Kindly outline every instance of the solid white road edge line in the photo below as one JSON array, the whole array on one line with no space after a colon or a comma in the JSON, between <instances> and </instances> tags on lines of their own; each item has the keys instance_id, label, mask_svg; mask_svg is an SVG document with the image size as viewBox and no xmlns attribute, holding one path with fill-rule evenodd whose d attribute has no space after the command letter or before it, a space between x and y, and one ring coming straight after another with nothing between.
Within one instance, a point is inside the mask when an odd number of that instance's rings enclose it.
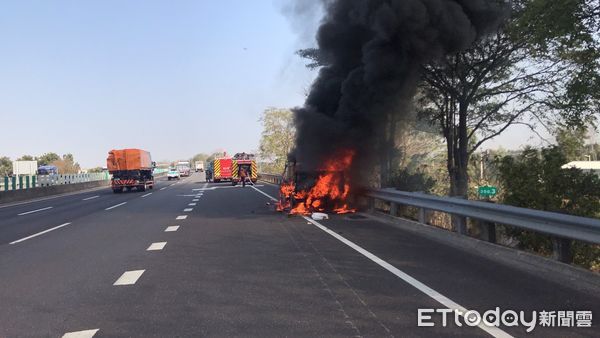
<instances>
[{"instance_id":1,"label":"solid white road edge line","mask_svg":"<svg viewBox=\"0 0 600 338\"><path fill-rule=\"evenodd\" d=\"M155 251L162 250L165 246L168 243L166 242L154 242L148 247L146 251Z\"/></svg>"},{"instance_id":2,"label":"solid white road edge line","mask_svg":"<svg viewBox=\"0 0 600 338\"><path fill-rule=\"evenodd\" d=\"M94 195L96 196L92 196L87 198L81 199L84 201L90 200L93 199L100 197L99 195Z\"/></svg>"},{"instance_id":3,"label":"solid white road edge line","mask_svg":"<svg viewBox=\"0 0 600 338\"><path fill-rule=\"evenodd\" d=\"M87 330L72 332L66 333L61 337L64 338L91 338L100 330L98 329L93 329L91 330Z\"/></svg>"},{"instance_id":4,"label":"solid white road edge line","mask_svg":"<svg viewBox=\"0 0 600 338\"><path fill-rule=\"evenodd\" d=\"M146 196L152 195L152 193L148 193L146 194L141 196L141 198L148 197Z\"/></svg>"},{"instance_id":5,"label":"solid white road edge line","mask_svg":"<svg viewBox=\"0 0 600 338\"><path fill-rule=\"evenodd\" d=\"M124 202L107 208L104 210L110 210L118 207L123 205L127 203L128 202Z\"/></svg>"},{"instance_id":6,"label":"solid white road edge line","mask_svg":"<svg viewBox=\"0 0 600 338\"><path fill-rule=\"evenodd\" d=\"M368 251L333 231L311 218L306 216L302 216L305 220L353 249L369 259L398 277L436 301L450 309L459 311L461 315L467 313L467 309L431 288L409 275L390 264ZM512 336L499 328L487 326L482 322L477 326L492 336L498 338L512 338ZM274 201L278 201L274 198L253 186L252 188Z\"/></svg>"},{"instance_id":7,"label":"solid white road edge line","mask_svg":"<svg viewBox=\"0 0 600 338\"><path fill-rule=\"evenodd\" d=\"M15 244L41 235L49 232L66 226L72 224L69 222L40 232L23 238L9 243L10 245Z\"/></svg>"},{"instance_id":8,"label":"solid white road edge line","mask_svg":"<svg viewBox=\"0 0 600 338\"><path fill-rule=\"evenodd\" d=\"M51 206L49 207L47 207L30 211L17 214L19 215L17 216L21 216L25 215L42 211L52 209L53 207Z\"/></svg>"},{"instance_id":9,"label":"solid white road edge line","mask_svg":"<svg viewBox=\"0 0 600 338\"><path fill-rule=\"evenodd\" d=\"M136 283L137 281L145 271L146 270L133 270L131 271L127 271L122 274L117 281L115 281L113 285L115 286L126 285L132 285Z\"/></svg>"},{"instance_id":10,"label":"solid white road edge line","mask_svg":"<svg viewBox=\"0 0 600 338\"><path fill-rule=\"evenodd\" d=\"M165 230L165 232L174 232L178 230L179 228L179 226L168 226Z\"/></svg>"},{"instance_id":11,"label":"solid white road edge line","mask_svg":"<svg viewBox=\"0 0 600 338\"><path fill-rule=\"evenodd\" d=\"M176 219L177 220L183 220L187 218L187 215L179 215L181 216L177 216Z\"/></svg>"},{"instance_id":12,"label":"solid white road edge line","mask_svg":"<svg viewBox=\"0 0 600 338\"><path fill-rule=\"evenodd\" d=\"M274 201L279 201L275 198L274 198L271 196L267 194L261 190L255 187L256 186L251 186L251 188L252 188L256 191L260 193L270 199Z\"/></svg>"}]
</instances>

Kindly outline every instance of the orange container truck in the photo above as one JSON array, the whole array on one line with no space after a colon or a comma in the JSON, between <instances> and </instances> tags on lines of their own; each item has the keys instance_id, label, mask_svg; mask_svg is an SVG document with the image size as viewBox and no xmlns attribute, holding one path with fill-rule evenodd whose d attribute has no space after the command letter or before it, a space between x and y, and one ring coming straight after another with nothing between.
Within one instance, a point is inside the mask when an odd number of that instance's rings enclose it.
<instances>
[{"instance_id":1,"label":"orange container truck","mask_svg":"<svg viewBox=\"0 0 600 338\"><path fill-rule=\"evenodd\" d=\"M148 188L152 189L154 184L153 171L155 164L152 162L150 153L140 149L122 149L120 150L113 150L109 151L107 161L107 167L110 174L112 174L111 186L114 193L121 193L124 189L129 190L135 188L139 191L144 191Z\"/></svg>"}]
</instances>

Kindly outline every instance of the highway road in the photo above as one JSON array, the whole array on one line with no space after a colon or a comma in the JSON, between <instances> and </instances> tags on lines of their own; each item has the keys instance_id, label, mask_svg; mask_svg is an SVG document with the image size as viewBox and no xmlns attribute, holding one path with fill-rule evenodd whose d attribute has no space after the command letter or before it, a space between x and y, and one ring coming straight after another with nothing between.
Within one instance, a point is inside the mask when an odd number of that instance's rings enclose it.
<instances>
[{"instance_id":1,"label":"highway road","mask_svg":"<svg viewBox=\"0 0 600 338\"><path fill-rule=\"evenodd\" d=\"M495 309L525 311L528 321L532 311L591 311L596 316L600 315L600 292L579 289L576 283L564 285L535 274L526 272L397 228L373 218L354 215L339 215L317 222L301 217L289 217L274 211L271 198L276 196L277 188L266 183L244 188L223 184L207 184L196 174L177 182L159 181L152 191L117 194L104 188L33 202L0 207L0 337L110 337L307 336L334 337L338 336L395 337L418 336L493 337L526 336L525 327L501 325L499 329L480 326L456 325L452 314L444 328L440 314L431 316L434 326L418 327L418 309L441 309L458 306L482 312ZM600 336L599 318L593 318L591 327L537 327L527 336L540 337L560 336L579 337Z\"/></svg>"}]
</instances>

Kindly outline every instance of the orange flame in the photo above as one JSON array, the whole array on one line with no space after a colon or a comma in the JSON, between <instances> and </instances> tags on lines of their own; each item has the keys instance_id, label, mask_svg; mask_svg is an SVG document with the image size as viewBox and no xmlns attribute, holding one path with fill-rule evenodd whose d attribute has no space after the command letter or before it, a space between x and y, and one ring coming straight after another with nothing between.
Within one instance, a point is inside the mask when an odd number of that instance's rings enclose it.
<instances>
[{"instance_id":1,"label":"orange flame","mask_svg":"<svg viewBox=\"0 0 600 338\"><path fill-rule=\"evenodd\" d=\"M326 162L315 184L309 190L295 192L295 185L292 183L285 183L280 186L280 200L277 204L277 211L283 211L291 208L290 214L296 214L307 215L313 212L331 210L336 213L341 214L355 212L356 210L349 207L347 200L350 193L351 187L344 179L348 177L349 171L354 155L354 151L346 150ZM297 203L295 207L292 206L292 197Z\"/></svg>"}]
</instances>

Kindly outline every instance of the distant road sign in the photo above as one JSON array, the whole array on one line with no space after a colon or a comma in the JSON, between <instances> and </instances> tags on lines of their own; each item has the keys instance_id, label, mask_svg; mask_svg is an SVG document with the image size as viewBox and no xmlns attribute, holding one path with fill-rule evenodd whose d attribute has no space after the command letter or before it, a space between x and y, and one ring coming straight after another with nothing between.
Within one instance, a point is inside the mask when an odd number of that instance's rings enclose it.
<instances>
[{"instance_id":1,"label":"distant road sign","mask_svg":"<svg viewBox=\"0 0 600 338\"><path fill-rule=\"evenodd\" d=\"M496 195L498 191L497 187L491 186L482 186L478 188L478 192L480 197L492 197Z\"/></svg>"}]
</instances>

